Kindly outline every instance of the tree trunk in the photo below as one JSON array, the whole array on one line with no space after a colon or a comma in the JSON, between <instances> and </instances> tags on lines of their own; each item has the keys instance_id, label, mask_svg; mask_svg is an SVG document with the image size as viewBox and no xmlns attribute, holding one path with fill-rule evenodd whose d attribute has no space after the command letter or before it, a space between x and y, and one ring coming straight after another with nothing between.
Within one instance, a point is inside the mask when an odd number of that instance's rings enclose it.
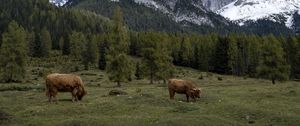
<instances>
[{"instance_id":1,"label":"tree trunk","mask_svg":"<svg viewBox=\"0 0 300 126\"><path fill-rule=\"evenodd\" d=\"M153 74L151 72L150 77L150 84L153 84Z\"/></svg>"},{"instance_id":2,"label":"tree trunk","mask_svg":"<svg viewBox=\"0 0 300 126\"><path fill-rule=\"evenodd\" d=\"M119 80L117 83L118 88L119 87L121 87L121 84Z\"/></svg>"},{"instance_id":3,"label":"tree trunk","mask_svg":"<svg viewBox=\"0 0 300 126\"><path fill-rule=\"evenodd\" d=\"M85 69L85 70L89 70L89 65L87 64L84 65Z\"/></svg>"}]
</instances>

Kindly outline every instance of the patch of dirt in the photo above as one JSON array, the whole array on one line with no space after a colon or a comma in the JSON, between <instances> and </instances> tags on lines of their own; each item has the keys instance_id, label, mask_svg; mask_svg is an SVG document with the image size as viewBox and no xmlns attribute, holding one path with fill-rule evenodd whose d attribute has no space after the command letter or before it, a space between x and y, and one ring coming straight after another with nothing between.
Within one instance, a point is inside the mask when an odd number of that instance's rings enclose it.
<instances>
[{"instance_id":1,"label":"patch of dirt","mask_svg":"<svg viewBox=\"0 0 300 126\"><path fill-rule=\"evenodd\" d=\"M123 95L127 95L128 93L124 91L118 90L111 90L109 93L110 96L116 96Z\"/></svg>"}]
</instances>

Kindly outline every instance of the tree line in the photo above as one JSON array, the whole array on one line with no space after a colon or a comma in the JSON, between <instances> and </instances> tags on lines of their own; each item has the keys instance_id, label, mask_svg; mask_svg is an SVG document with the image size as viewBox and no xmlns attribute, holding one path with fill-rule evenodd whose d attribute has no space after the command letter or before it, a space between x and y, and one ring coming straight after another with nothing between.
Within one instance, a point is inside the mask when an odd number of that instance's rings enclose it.
<instances>
[{"instance_id":1,"label":"tree line","mask_svg":"<svg viewBox=\"0 0 300 126\"><path fill-rule=\"evenodd\" d=\"M103 31L88 32L77 29L70 29L70 32L65 32L53 37L53 34L58 34L47 27L47 25L40 28L36 26L39 30L39 32L32 31L27 24L23 25L16 20L11 20L1 33L0 54L0 79L4 82L20 82L25 79L26 71L26 66L29 57L49 57L52 50L60 50L61 54L71 56L74 62L78 62L83 65L87 71L91 65L97 65L100 70L106 70L109 76L109 79L115 82L120 86L122 82L130 81L134 77L137 79L148 78L152 84L155 80L165 80L175 76L176 72L173 65L195 68L200 71L213 72L223 74L271 79L274 84L276 80L300 79L300 70L297 66L300 62L300 39L296 36L282 36L276 37L272 34L264 36L231 33L227 35L209 34L202 35L196 34L168 33L151 31L145 32L138 32L130 31L124 23L121 10L118 6L115 11L110 25Z\"/></svg>"}]
</instances>

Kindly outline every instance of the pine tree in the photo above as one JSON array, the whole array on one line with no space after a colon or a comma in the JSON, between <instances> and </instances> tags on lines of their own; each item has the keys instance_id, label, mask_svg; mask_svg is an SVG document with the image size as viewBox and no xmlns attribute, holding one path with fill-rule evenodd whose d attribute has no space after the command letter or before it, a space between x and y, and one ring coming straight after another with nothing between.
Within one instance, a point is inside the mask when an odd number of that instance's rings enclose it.
<instances>
[{"instance_id":1,"label":"pine tree","mask_svg":"<svg viewBox=\"0 0 300 126\"><path fill-rule=\"evenodd\" d=\"M143 54L142 65L143 71L146 77L147 76L148 76L150 80L150 84L153 84L154 80L163 80L164 82L173 75L175 71L173 71L172 59L165 50L164 50L160 48L155 49L153 48L147 48L143 50Z\"/></svg>"},{"instance_id":2,"label":"pine tree","mask_svg":"<svg viewBox=\"0 0 300 126\"><path fill-rule=\"evenodd\" d=\"M98 57L97 55L98 53L97 54L98 49L97 51L97 46L96 41L97 43L97 39L95 36L91 38L93 39L89 41L86 44L86 48L83 52L82 59L83 59L82 61L85 67L85 70L89 70L89 65L97 63L96 62Z\"/></svg>"},{"instance_id":3,"label":"pine tree","mask_svg":"<svg viewBox=\"0 0 300 126\"><path fill-rule=\"evenodd\" d=\"M180 65L185 66L191 66L191 62L192 56L191 58L192 52L192 48L191 46L189 37L184 37L181 42L180 49L178 55L179 53L179 59Z\"/></svg>"},{"instance_id":4,"label":"pine tree","mask_svg":"<svg viewBox=\"0 0 300 126\"><path fill-rule=\"evenodd\" d=\"M25 66L26 68L27 55L28 47L26 38L26 32L21 25L20 27L17 22L13 21L9 23L7 31L2 35L2 45L0 51L0 80L2 80L6 82L20 82L24 80L25 79L26 71Z\"/></svg>"},{"instance_id":5,"label":"pine tree","mask_svg":"<svg viewBox=\"0 0 300 126\"><path fill-rule=\"evenodd\" d=\"M52 47L52 43L51 36L49 32L46 28L43 28L42 30L39 38L40 38L41 45L40 46L40 56L43 57L48 57L50 53Z\"/></svg>"},{"instance_id":6,"label":"pine tree","mask_svg":"<svg viewBox=\"0 0 300 126\"><path fill-rule=\"evenodd\" d=\"M82 59L82 55L86 49L86 42L87 44L86 38L84 34L80 32L72 32L70 36L69 35L70 43L70 55L76 60L81 61Z\"/></svg>"},{"instance_id":7,"label":"pine tree","mask_svg":"<svg viewBox=\"0 0 300 126\"><path fill-rule=\"evenodd\" d=\"M264 40L262 44L262 51L260 57L260 63L257 69L258 73L259 76L264 78L272 80L272 83L275 84L275 81L278 80L287 80L289 75L290 70L289 64L288 66L284 58L284 52L280 42L272 35L270 35L263 38L263 40Z\"/></svg>"},{"instance_id":8,"label":"pine tree","mask_svg":"<svg viewBox=\"0 0 300 126\"><path fill-rule=\"evenodd\" d=\"M283 35L280 40L281 40L283 47L283 48L285 52L285 56L284 56L287 61L287 63L291 65L291 77L294 78L295 78L295 76L297 72L297 70L296 70L299 65L298 63L297 65L297 59L298 61L297 57L298 49L298 39L296 37L292 36L290 36L286 41L284 37L283 39Z\"/></svg>"},{"instance_id":9,"label":"pine tree","mask_svg":"<svg viewBox=\"0 0 300 126\"><path fill-rule=\"evenodd\" d=\"M107 71L109 75L110 80L117 82L117 86L119 87L121 86L121 82L125 82L133 75L134 69L133 61L125 54L119 54L119 55L114 58L114 59L110 61L110 65L108 65L107 70Z\"/></svg>"},{"instance_id":10,"label":"pine tree","mask_svg":"<svg viewBox=\"0 0 300 126\"><path fill-rule=\"evenodd\" d=\"M238 50L237 39L236 35L232 34L229 37L229 43L228 47L229 46L227 51L228 55L228 64L231 70L230 71L231 74L237 74L238 76L238 70L239 72L238 68L239 70L238 66L240 62L238 62Z\"/></svg>"},{"instance_id":11,"label":"pine tree","mask_svg":"<svg viewBox=\"0 0 300 126\"><path fill-rule=\"evenodd\" d=\"M63 53L64 39L63 37L60 37L59 42L59 49L61 52L62 53Z\"/></svg>"},{"instance_id":12,"label":"pine tree","mask_svg":"<svg viewBox=\"0 0 300 126\"><path fill-rule=\"evenodd\" d=\"M143 79L142 78L142 74L141 76L142 72L140 64L140 62L137 62L136 65L136 70L135 68L136 72L135 70L135 76L137 80Z\"/></svg>"},{"instance_id":13,"label":"pine tree","mask_svg":"<svg viewBox=\"0 0 300 126\"><path fill-rule=\"evenodd\" d=\"M105 41L100 42L99 49L99 57L98 66L100 70L105 70L106 66L106 59L107 45L107 40L103 40Z\"/></svg>"},{"instance_id":14,"label":"pine tree","mask_svg":"<svg viewBox=\"0 0 300 126\"><path fill-rule=\"evenodd\" d=\"M229 45L229 39L226 37L219 37L218 41L215 48L213 58L211 61L213 65L214 69L214 73L215 72L222 74L225 74L229 72L230 70L230 68L228 64L229 59L228 59L229 57L227 51L228 53Z\"/></svg>"},{"instance_id":15,"label":"pine tree","mask_svg":"<svg viewBox=\"0 0 300 126\"><path fill-rule=\"evenodd\" d=\"M118 6L117 5L113 18L114 26L112 30L108 35L107 37L108 43L108 54L110 54L106 56L105 60L107 59L108 62L107 67L107 72L109 75L111 81L117 82L118 86L121 86L121 82L124 82L130 79L133 74L134 70L134 67L131 59L127 55L129 48L129 40L128 31L126 27L124 26L123 22L123 18L121 10L122 9Z\"/></svg>"}]
</instances>

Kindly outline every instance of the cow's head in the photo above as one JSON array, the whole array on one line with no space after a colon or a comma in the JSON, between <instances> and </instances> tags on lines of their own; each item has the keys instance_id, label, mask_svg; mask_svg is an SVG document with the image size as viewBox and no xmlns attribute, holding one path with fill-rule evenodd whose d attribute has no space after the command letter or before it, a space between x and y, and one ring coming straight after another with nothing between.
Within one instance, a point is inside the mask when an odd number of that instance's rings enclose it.
<instances>
[{"instance_id":1,"label":"cow's head","mask_svg":"<svg viewBox=\"0 0 300 126\"><path fill-rule=\"evenodd\" d=\"M77 96L78 100L82 100L83 96L87 94L87 91L83 89L85 88L81 87L80 86L78 93L77 91Z\"/></svg>"},{"instance_id":2,"label":"cow's head","mask_svg":"<svg viewBox=\"0 0 300 126\"><path fill-rule=\"evenodd\" d=\"M201 97L201 92L202 94L201 89L202 88L193 88L192 91L194 95L194 97L199 98Z\"/></svg>"}]
</instances>

